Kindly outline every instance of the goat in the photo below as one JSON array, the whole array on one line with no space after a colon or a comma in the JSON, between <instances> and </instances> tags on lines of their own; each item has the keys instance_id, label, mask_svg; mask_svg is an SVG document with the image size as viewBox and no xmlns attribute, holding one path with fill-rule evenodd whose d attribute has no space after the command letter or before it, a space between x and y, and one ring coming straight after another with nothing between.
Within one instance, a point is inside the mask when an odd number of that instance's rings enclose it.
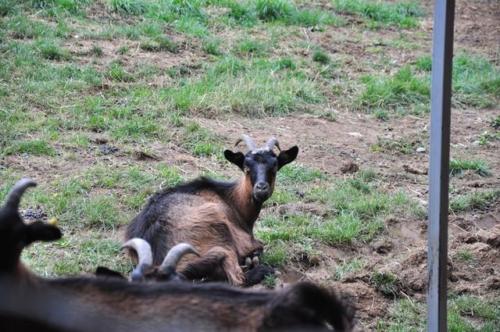
<instances>
[{"instance_id":1,"label":"goat","mask_svg":"<svg viewBox=\"0 0 500 332\"><path fill-rule=\"evenodd\" d=\"M225 150L224 155L226 159L240 168L245 173L239 180L232 182L223 182L203 177L187 183L157 193L151 197L145 207L129 224L125 239L142 238L151 244L154 264L159 264L169 248L180 242L190 242L200 254L199 258L188 255L180 262L179 273L189 280L228 281L231 285L249 286L260 282L267 274L272 273L272 268L262 265L258 266L258 255L262 252L263 244L253 236L253 228L263 204L273 193L277 170L296 159L299 147L295 146L276 155L273 150L275 146L280 150L278 141L273 137L267 141L265 146L258 148L250 137L243 135L243 139L249 150L246 154ZM253 264L253 268L245 273L242 268L244 264L249 267Z\"/></svg>"},{"instance_id":2,"label":"goat","mask_svg":"<svg viewBox=\"0 0 500 332\"><path fill-rule=\"evenodd\" d=\"M36 241L51 241L60 238L62 234L56 226L38 222L26 225L18 212L19 201L24 191L35 183L25 178L16 184L9 195L5 206L0 209L0 295L0 330L5 332L26 330L41 331L103 331L110 332L132 330L149 331L324 331L332 327L337 331L350 331L352 326L352 313L332 292L304 281L282 291L250 291L232 287L226 284L209 283L197 284L181 282L131 283L125 280L106 278L80 277L51 279L39 278L23 267L19 259L24 246ZM175 263L176 257L168 258Z\"/></svg>"}]
</instances>

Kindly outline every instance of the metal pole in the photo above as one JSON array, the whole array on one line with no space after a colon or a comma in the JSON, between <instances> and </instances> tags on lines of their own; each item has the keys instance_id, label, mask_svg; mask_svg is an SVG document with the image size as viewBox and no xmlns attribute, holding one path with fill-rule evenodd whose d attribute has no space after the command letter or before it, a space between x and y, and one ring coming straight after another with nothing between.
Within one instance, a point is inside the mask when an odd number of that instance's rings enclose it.
<instances>
[{"instance_id":1,"label":"metal pole","mask_svg":"<svg viewBox=\"0 0 500 332\"><path fill-rule=\"evenodd\" d=\"M429 173L429 216L428 239L428 265L429 269L428 284L428 331L435 332L445 332L447 328L447 252L448 230L448 201L449 167L450 123L451 86L454 16L455 0L435 0L433 37L432 78L431 105L430 160Z\"/></svg>"}]
</instances>

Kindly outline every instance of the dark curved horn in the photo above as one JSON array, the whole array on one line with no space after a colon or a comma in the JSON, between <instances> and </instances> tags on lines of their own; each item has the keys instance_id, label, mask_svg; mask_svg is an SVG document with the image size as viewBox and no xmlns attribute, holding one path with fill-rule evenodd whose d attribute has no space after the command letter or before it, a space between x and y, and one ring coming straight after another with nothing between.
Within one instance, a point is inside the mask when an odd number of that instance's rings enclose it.
<instances>
[{"instance_id":1,"label":"dark curved horn","mask_svg":"<svg viewBox=\"0 0 500 332\"><path fill-rule=\"evenodd\" d=\"M122 248L133 249L136 253L138 257L138 262L136 267L132 270L131 277L132 281L138 281L143 279L144 275L144 271L151 266L153 262L152 253L151 247L148 242L143 239L139 238L132 238L123 244Z\"/></svg>"},{"instance_id":2,"label":"dark curved horn","mask_svg":"<svg viewBox=\"0 0 500 332\"><path fill-rule=\"evenodd\" d=\"M245 134L243 134L241 138L236 142L235 146L237 146L240 142L244 141L246 145L250 152L256 149L256 146L252 138Z\"/></svg>"},{"instance_id":3,"label":"dark curved horn","mask_svg":"<svg viewBox=\"0 0 500 332\"><path fill-rule=\"evenodd\" d=\"M190 253L195 255L200 256L198 252L194 248L193 246L187 243L180 243L171 248L164 259L159 269L164 272L169 272L169 270L175 270L176 266L183 256Z\"/></svg>"},{"instance_id":4,"label":"dark curved horn","mask_svg":"<svg viewBox=\"0 0 500 332\"><path fill-rule=\"evenodd\" d=\"M11 209L18 210L20 202L20 200L25 191L30 187L34 187L38 184L31 179L27 178L23 178L17 182L11 190L7 197L7 200L5 206Z\"/></svg>"},{"instance_id":5,"label":"dark curved horn","mask_svg":"<svg viewBox=\"0 0 500 332\"><path fill-rule=\"evenodd\" d=\"M281 151L278 140L273 136L267 142L265 146L266 149L270 151L272 151L276 145L279 151Z\"/></svg>"}]
</instances>

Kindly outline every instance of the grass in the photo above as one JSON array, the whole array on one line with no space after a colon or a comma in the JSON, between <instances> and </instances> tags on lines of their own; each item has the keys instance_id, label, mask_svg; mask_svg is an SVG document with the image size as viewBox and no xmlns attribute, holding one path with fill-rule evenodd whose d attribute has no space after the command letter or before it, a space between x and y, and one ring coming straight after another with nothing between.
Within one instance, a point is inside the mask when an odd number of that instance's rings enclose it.
<instances>
[{"instance_id":1,"label":"grass","mask_svg":"<svg viewBox=\"0 0 500 332\"><path fill-rule=\"evenodd\" d=\"M22 259L33 271L39 275L46 277L76 275L80 275L83 271L89 273L94 273L97 266L104 266L121 272L126 275L131 268L131 264L123 255L119 255L121 244L118 239L114 239L104 238L100 233L89 232L81 233L75 234L65 233L61 240L51 243L36 243L23 252Z\"/></svg>"},{"instance_id":2,"label":"grass","mask_svg":"<svg viewBox=\"0 0 500 332\"><path fill-rule=\"evenodd\" d=\"M464 108L468 107L485 108L491 107L496 105L500 96L500 70L492 63L482 56L465 53L460 53L453 58L453 78L452 82L453 92L453 102L456 107ZM421 71L430 72L432 68L432 61L430 56L424 56L417 59L415 66Z\"/></svg>"},{"instance_id":3,"label":"grass","mask_svg":"<svg viewBox=\"0 0 500 332\"><path fill-rule=\"evenodd\" d=\"M53 156L56 154L56 150L51 146L49 142L42 140L32 140L28 141L23 141L15 143L4 150L5 155L20 154L25 154L39 156Z\"/></svg>"},{"instance_id":4,"label":"grass","mask_svg":"<svg viewBox=\"0 0 500 332\"><path fill-rule=\"evenodd\" d=\"M152 52L158 52L167 51L173 53L177 53L178 51L178 45L172 41L168 38L163 36L158 36L153 40L144 42L140 44L140 48L145 51Z\"/></svg>"},{"instance_id":5,"label":"grass","mask_svg":"<svg viewBox=\"0 0 500 332\"><path fill-rule=\"evenodd\" d=\"M422 109L426 111L429 109L430 95L430 71L432 67L430 56L419 57L415 62L414 67L408 65L404 66L392 75L367 75L361 78L364 88L357 99L358 108L370 110L408 108L415 113ZM463 108L467 107L486 108L494 106L497 102L500 95L499 93L500 71L490 62L484 58L463 53L455 56L453 67L453 102L456 107Z\"/></svg>"},{"instance_id":6,"label":"grass","mask_svg":"<svg viewBox=\"0 0 500 332\"><path fill-rule=\"evenodd\" d=\"M450 210L456 213L464 211L482 210L488 207L497 203L500 199L500 190L492 190L488 191L479 191L453 197L450 200Z\"/></svg>"},{"instance_id":7,"label":"grass","mask_svg":"<svg viewBox=\"0 0 500 332\"><path fill-rule=\"evenodd\" d=\"M335 269L334 276L333 276L335 280L339 281L343 281L344 279L352 274L362 270L366 264L367 263L363 260L359 258L354 258L354 259L347 261L347 260L336 266Z\"/></svg>"},{"instance_id":8,"label":"grass","mask_svg":"<svg viewBox=\"0 0 500 332\"><path fill-rule=\"evenodd\" d=\"M394 297L399 296L399 282L396 276L388 272L384 272L376 271L371 275L370 280L371 284L380 292L384 295L390 297Z\"/></svg>"},{"instance_id":9,"label":"grass","mask_svg":"<svg viewBox=\"0 0 500 332\"><path fill-rule=\"evenodd\" d=\"M269 264L281 266L292 259L293 255L286 256L286 252L299 252L306 247L316 248L318 242L327 245L346 245L358 242L368 242L381 232L384 227L384 216L404 211L418 216L420 208L403 194L388 195L378 190L376 183L376 174L370 171L365 171L354 178L340 181L333 186L326 189L321 186L311 188L309 192L305 194L305 200L324 204L322 214L293 213L282 216L270 215L262 219L256 230L257 237L266 243L266 259ZM288 170L282 175L283 179L278 181L278 185L288 185L288 189L294 183L300 184L303 189L306 182L318 179L325 179L320 173L309 173ZM290 191L277 188L274 193L270 204L287 204L295 200L293 195L287 196L283 194ZM286 179L297 179L297 182L291 181Z\"/></svg>"},{"instance_id":10,"label":"grass","mask_svg":"<svg viewBox=\"0 0 500 332\"><path fill-rule=\"evenodd\" d=\"M233 112L248 116L281 115L305 109L312 104L317 103L323 98L313 82L301 75L296 75L292 69L283 69L279 71L271 71L275 64L269 61L252 61L248 63L230 57L221 60L209 68L201 78L191 79L184 81L176 87L168 88L165 92L166 102L176 109L184 112L199 113L212 116L227 112Z\"/></svg>"},{"instance_id":11,"label":"grass","mask_svg":"<svg viewBox=\"0 0 500 332\"><path fill-rule=\"evenodd\" d=\"M51 60L61 61L62 60L68 60L69 58L69 53L54 43L49 41L43 41L39 43L38 42L37 47L41 56L46 59Z\"/></svg>"},{"instance_id":12,"label":"grass","mask_svg":"<svg viewBox=\"0 0 500 332\"><path fill-rule=\"evenodd\" d=\"M255 40L247 39L245 39L240 42L237 46L237 53L241 54L242 55L249 55L260 56L264 55L265 51L266 48L264 44L259 42Z\"/></svg>"},{"instance_id":13,"label":"grass","mask_svg":"<svg viewBox=\"0 0 500 332\"><path fill-rule=\"evenodd\" d=\"M283 183L286 184L295 184L297 185L316 180L325 179L325 175L321 171L310 168L297 163L292 163L282 168L278 173L277 179L279 184Z\"/></svg>"},{"instance_id":14,"label":"grass","mask_svg":"<svg viewBox=\"0 0 500 332\"><path fill-rule=\"evenodd\" d=\"M473 254L470 250L466 249L462 249L458 251L457 252L455 256L459 261L466 262L470 262L474 259L474 255Z\"/></svg>"},{"instance_id":15,"label":"grass","mask_svg":"<svg viewBox=\"0 0 500 332\"><path fill-rule=\"evenodd\" d=\"M223 54L220 48L221 41L220 40L212 39L205 39L202 48L203 46L203 51L208 54L216 56L219 56Z\"/></svg>"},{"instance_id":16,"label":"grass","mask_svg":"<svg viewBox=\"0 0 500 332\"><path fill-rule=\"evenodd\" d=\"M328 64L330 61L330 56L325 52L321 50L316 50L313 54L313 58L312 56L313 61L317 62L324 65Z\"/></svg>"},{"instance_id":17,"label":"grass","mask_svg":"<svg viewBox=\"0 0 500 332\"><path fill-rule=\"evenodd\" d=\"M415 153L417 147L422 147L422 143L419 138L414 138L404 137L397 139L391 139L378 137L377 142L370 147L371 151L375 152L403 154L406 155Z\"/></svg>"},{"instance_id":18,"label":"grass","mask_svg":"<svg viewBox=\"0 0 500 332\"><path fill-rule=\"evenodd\" d=\"M500 311L500 304L497 299L485 299L468 295L461 295L459 296L452 296L448 301L448 331L463 332L486 331L495 331L496 326L500 323L499 317ZM377 324L377 331L425 331L426 323L425 317L426 313L425 304L408 299L400 299L390 309L389 319L385 321L380 319Z\"/></svg>"},{"instance_id":19,"label":"grass","mask_svg":"<svg viewBox=\"0 0 500 332\"><path fill-rule=\"evenodd\" d=\"M255 3L257 17L261 20L266 21L272 21L280 19L285 20L289 19L293 14L296 9L294 7L290 1L286 0L257 0Z\"/></svg>"},{"instance_id":20,"label":"grass","mask_svg":"<svg viewBox=\"0 0 500 332\"><path fill-rule=\"evenodd\" d=\"M367 18L370 26L378 27L381 25L392 25L404 28L413 28L418 27L419 23L418 17L423 16L423 11L417 1L393 3L383 1L353 0L334 0L333 2L337 10L345 13L356 14L361 16Z\"/></svg>"},{"instance_id":21,"label":"grass","mask_svg":"<svg viewBox=\"0 0 500 332\"><path fill-rule=\"evenodd\" d=\"M485 162L481 160L475 160L455 159L450 160L449 169L451 175L455 175L460 174L464 171L471 170L481 176L487 176L491 175L489 168Z\"/></svg>"},{"instance_id":22,"label":"grass","mask_svg":"<svg viewBox=\"0 0 500 332\"><path fill-rule=\"evenodd\" d=\"M407 66L397 71L394 75L388 77L384 76L365 76L361 79L365 87L358 100L360 107L371 109L389 108L394 109L398 107L410 107L414 105L424 104L428 102L430 97L429 81L424 78L417 76L411 68Z\"/></svg>"},{"instance_id":23,"label":"grass","mask_svg":"<svg viewBox=\"0 0 500 332\"><path fill-rule=\"evenodd\" d=\"M196 156L209 156L218 154L219 156L222 152L222 148L218 142L217 136L212 133L208 130L201 127L197 122L191 122L186 126L183 137L183 146Z\"/></svg>"}]
</instances>

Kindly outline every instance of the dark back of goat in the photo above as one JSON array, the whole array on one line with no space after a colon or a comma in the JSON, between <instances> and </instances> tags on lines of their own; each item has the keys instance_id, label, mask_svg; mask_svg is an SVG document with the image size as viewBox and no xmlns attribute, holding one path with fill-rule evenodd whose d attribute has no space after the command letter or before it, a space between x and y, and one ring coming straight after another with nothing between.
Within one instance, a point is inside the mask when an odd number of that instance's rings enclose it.
<instances>
[{"instance_id":1,"label":"dark back of goat","mask_svg":"<svg viewBox=\"0 0 500 332\"><path fill-rule=\"evenodd\" d=\"M337 331L350 331L352 316L341 301L333 294L321 288L308 283L301 283L280 292L265 291L261 292L240 290L223 284L158 283L154 284L134 284L119 280L114 280L83 278L73 278L48 281L44 284L36 285L26 284L21 286L14 281L7 279L0 280L0 317L5 318L0 321L0 331L14 330L18 327L35 327L45 331L104 331L108 332L132 330L143 331L286 331L292 330L317 331L326 330L325 322L335 327Z\"/></svg>"}]
</instances>

